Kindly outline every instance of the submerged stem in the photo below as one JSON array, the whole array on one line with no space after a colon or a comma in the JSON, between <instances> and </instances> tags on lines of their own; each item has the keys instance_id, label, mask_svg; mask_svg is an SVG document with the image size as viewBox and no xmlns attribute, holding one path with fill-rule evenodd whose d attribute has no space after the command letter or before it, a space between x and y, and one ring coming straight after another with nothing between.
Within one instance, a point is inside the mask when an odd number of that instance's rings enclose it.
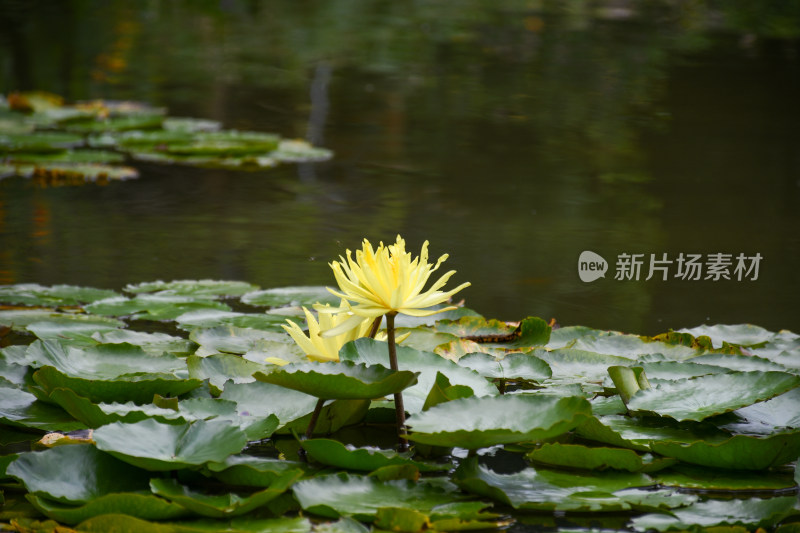
<instances>
[{"instance_id":1,"label":"submerged stem","mask_svg":"<svg viewBox=\"0 0 800 533\"><path fill-rule=\"evenodd\" d=\"M408 448L408 442L405 436L406 432L405 423L405 413L403 401L402 392L394 393L394 398L396 414L396 424L400 451L406 451ZM394 318L396 313L386 313L388 343L390 367L394 372L398 370L396 350Z\"/></svg>"}]
</instances>

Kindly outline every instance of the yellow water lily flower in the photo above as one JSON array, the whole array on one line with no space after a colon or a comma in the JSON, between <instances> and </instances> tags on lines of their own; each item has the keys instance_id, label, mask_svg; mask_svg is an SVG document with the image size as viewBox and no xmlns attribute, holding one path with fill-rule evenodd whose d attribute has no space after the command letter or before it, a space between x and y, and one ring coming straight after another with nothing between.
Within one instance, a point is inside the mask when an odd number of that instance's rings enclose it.
<instances>
[{"instance_id":1,"label":"yellow water lily flower","mask_svg":"<svg viewBox=\"0 0 800 533\"><path fill-rule=\"evenodd\" d=\"M310 311L303 307L308 327L309 336L306 336L302 328L291 320L287 319L288 325L283 325L284 330L288 333L311 360L323 362L332 361L339 361L338 353L342 346L348 342L367 335L374 320L360 317L353 327L349 328L334 336L321 336L319 332L334 329L350 319L351 315L345 312L339 313L319 312L319 322ZM319 306L321 311L335 309L330 306Z\"/></svg>"},{"instance_id":2,"label":"yellow water lily flower","mask_svg":"<svg viewBox=\"0 0 800 533\"><path fill-rule=\"evenodd\" d=\"M365 238L361 249L357 250L353 261L351 250L346 251L346 259L340 255L340 260L330 263L341 292L328 288L331 293L347 301L346 308L353 315L338 326L324 332L323 336L337 336L353 327L365 318L373 319L383 315L400 313L413 316L426 316L456 308L452 306L436 309L430 307L446 302L453 294L470 285L468 281L449 291L439 291L456 271L452 270L443 275L427 289L423 290L431 275L448 258L447 254L442 255L435 265L428 263L428 241L424 241L419 258L412 258L412 254L405 251L405 241L398 235L395 243L387 247L381 242L376 250ZM320 310L320 317L323 313L340 312L346 309Z\"/></svg>"}]
</instances>

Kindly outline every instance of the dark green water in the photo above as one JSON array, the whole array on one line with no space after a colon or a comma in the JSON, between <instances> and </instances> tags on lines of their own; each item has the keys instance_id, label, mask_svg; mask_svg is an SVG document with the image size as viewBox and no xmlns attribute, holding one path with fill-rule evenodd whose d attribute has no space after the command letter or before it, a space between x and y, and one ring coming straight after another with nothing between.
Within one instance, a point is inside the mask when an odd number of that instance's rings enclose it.
<instances>
[{"instance_id":1,"label":"dark green water","mask_svg":"<svg viewBox=\"0 0 800 533\"><path fill-rule=\"evenodd\" d=\"M650 334L705 323L754 323L770 328L800 330L800 126L800 10L798 2L660 3L569 3L570 9L533 1L398 2L357 0L326 2L194 2L0 1L0 92L43 88L73 100L90 98L137 99L168 107L171 115L216 118L227 128L252 129L308 139L335 151L334 160L249 173L141 164L141 179L108 185L40 189L22 178L0 180L0 283L78 284L118 289L132 282L194 278L243 279L264 287L334 282L327 263L365 238L387 241L400 232L414 251L428 238L433 258L448 252L455 282L473 282L462 294L468 305L489 317L516 320L532 314L561 322ZM731 280L675 280L677 264L671 264L668 281L646 278L650 254L674 260L681 254L732 254ZM592 249L610 262L606 278L586 284L578 277L578 255ZM614 280L616 259L621 253L646 254L640 280ZM737 281L732 267L738 254L762 255L758 279Z\"/></svg>"}]
</instances>

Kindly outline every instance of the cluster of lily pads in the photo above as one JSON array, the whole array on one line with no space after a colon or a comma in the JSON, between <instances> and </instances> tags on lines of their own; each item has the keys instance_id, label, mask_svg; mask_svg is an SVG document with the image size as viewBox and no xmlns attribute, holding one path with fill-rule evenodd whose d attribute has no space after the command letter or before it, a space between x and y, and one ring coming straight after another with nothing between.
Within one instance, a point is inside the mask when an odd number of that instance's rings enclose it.
<instances>
[{"instance_id":1,"label":"cluster of lily pads","mask_svg":"<svg viewBox=\"0 0 800 533\"><path fill-rule=\"evenodd\" d=\"M329 150L312 146L304 140L285 139L276 134L250 131L223 130L220 122L203 119L167 117L165 109L138 102L96 100L67 105L61 97L47 93L34 92L0 95L0 177L16 176L31 177L44 184L65 184L138 178L138 171L133 167L119 164L129 160L244 169L268 168L283 162L321 161L332 157Z\"/></svg>"},{"instance_id":2,"label":"cluster of lily pads","mask_svg":"<svg viewBox=\"0 0 800 533\"><path fill-rule=\"evenodd\" d=\"M339 302L323 287L260 288L244 282L193 280L131 284L122 293L94 288L29 284L0 286L0 452L0 526L14 531L261 532L421 532L504 529L521 525L563 531L590 528L669 531L726 526L718 532L766 528L788 533L800 529L796 462L800 454L800 336L788 331L772 332L752 325L706 326L648 337L576 326L557 327L533 316L511 325L462 307L427 317L397 316L397 372L386 367L387 342L364 337L343 345L337 362L312 362L282 327L288 318L302 324L304 305ZM403 391L411 451L397 452L392 394ZM310 439L301 438L320 399L326 400Z\"/></svg>"}]
</instances>

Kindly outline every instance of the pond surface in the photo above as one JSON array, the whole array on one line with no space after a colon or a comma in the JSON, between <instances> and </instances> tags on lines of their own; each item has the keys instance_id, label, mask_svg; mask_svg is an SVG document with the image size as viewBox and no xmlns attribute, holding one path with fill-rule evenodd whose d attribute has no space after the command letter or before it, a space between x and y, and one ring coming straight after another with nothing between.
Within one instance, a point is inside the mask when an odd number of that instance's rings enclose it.
<instances>
[{"instance_id":1,"label":"pond surface","mask_svg":"<svg viewBox=\"0 0 800 533\"><path fill-rule=\"evenodd\" d=\"M217 119L227 128L260 130L306 139L335 151L332 161L248 172L137 164L141 179L100 186L41 188L19 177L0 181L0 283L76 284L118 289L126 284L159 279L240 279L266 287L333 283L328 262L363 239L392 241L399 232L415 253L427 238L433 259L446 252L455 283L472 282L461 294L469 306L490 317L516 321L531 314L560 322L649 334L707 323L754 323L772 329L800 330L800 209L800 24L796 2L764 3L754 13L733 2L716 10L704 2L672 8L650 3L572 3L567 11L533 1L439 3L353 0L348 2L155 2L50 1L0 3L0 92L41 88L70 99L137 99L168 108L171 115ZM609 262L605 278L586 283L579 278L578 257L589 249ZM640 279L614 279L621 254L644 254ZM704 269L700 281L676 278L679 256L698 253ZM718 253L730 254L729 280L703 280ZM739 253L748 259L761 255L758 274L734 271ZM667 281L659 270L647 281L651 253L667 270Z\"/></svg>"}]
</instances>

